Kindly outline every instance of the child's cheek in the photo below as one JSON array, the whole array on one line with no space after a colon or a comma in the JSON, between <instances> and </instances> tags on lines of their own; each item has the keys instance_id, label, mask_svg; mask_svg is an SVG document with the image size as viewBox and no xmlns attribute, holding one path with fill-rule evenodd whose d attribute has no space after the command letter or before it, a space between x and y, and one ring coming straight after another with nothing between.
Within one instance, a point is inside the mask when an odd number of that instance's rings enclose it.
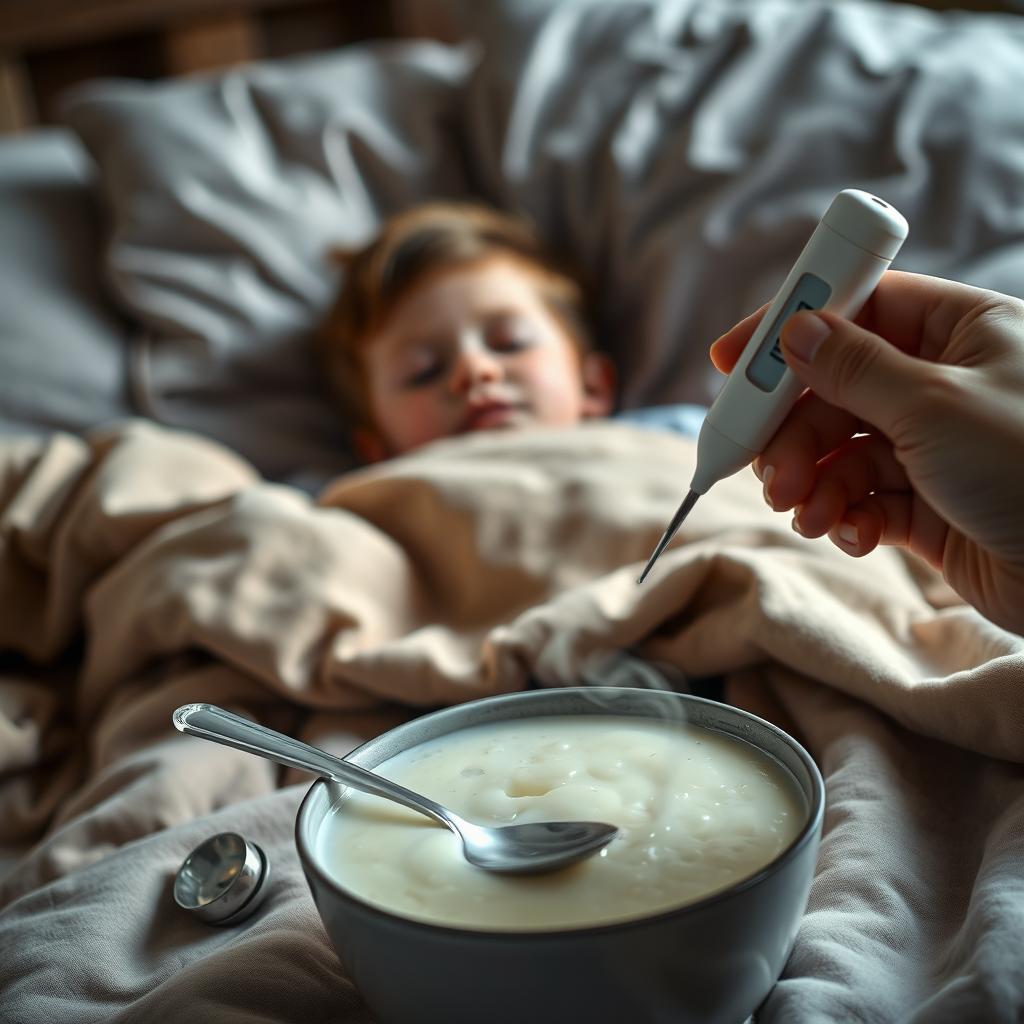
<instances>
[{"instance_id":1,"label":"child's cheek","mask_svg":"<svg viewBox=\"0 0 1024 1024\"><path fill-rule=\"evenodd\" d=\"M547 422L552 425L564 425L576 422L580 415L581 387L578 367L568 361L550 359L535 377L536 401Z\"/></svg>"},{"instance_id":2,"label":"child's cheek","mask_svg":"<svg viewBox=\"0 0 1024 1024\"><path fill-rule=\"evenodd\" d=\"M407 438L410 446L418 446L451 434L456 428L456 424L450 422L439 402L425 395L405 402L401 411L401 427L403 435Z\"/></svg>"}]
</instances>

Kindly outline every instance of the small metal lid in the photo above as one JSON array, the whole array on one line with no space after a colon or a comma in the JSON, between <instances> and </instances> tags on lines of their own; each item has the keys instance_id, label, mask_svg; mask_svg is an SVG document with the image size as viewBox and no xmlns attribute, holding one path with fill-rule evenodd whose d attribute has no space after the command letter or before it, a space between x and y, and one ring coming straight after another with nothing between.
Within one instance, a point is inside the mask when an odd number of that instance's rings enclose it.
<instances>
[{"instance_id":1,"label":"small metal lid","mask_svg":"<svg viewBox=\"0 0 1024 1024\"><path fill-rule=\"evenodd\" d=\"M212 836L193 850L186 858L175 876L173 891L175 903L210 924L233 925L248 917L264 899L267 892L270 869L269 860L260 848L237 833L227 832Z\"/></svg>"}]
</instances>

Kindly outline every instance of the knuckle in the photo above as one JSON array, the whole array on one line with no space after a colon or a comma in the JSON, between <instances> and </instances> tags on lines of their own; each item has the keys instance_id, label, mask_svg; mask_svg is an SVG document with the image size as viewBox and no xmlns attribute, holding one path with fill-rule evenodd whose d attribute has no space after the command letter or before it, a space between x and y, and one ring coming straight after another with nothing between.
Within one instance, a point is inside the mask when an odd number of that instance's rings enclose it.
<instances>
[{"instance_id":1,"label":"knuckle","mask_svg":"<svg viewBox=\"0 0 1024 1024\"><path fill-rule=\"evenodd\" d=\"M958 407L960 402L965 398L967 389L960 368L939 363L926 363L921 368L920 379L918 387L921 403L931 409L948 411L952 407Z\"/></svg>"},{"instance_id":2,"label":"knuckle","mask_svg":"<svg viewBox=\"0 0 1024 1024\"><path fill-rule=\"evenodd\" d=\"M906 395L906 400L894 409L886 429L886 434L898 450L907 450L921 446L934 436L939 425L949 423L950 411L962 409L966 398L964 382L957 368L935 363L922 363L918 368L913 391Z\"/></svg>"},{"instance_id":3,"label":"knuckle","mask_svg":"<svg viewBox=\"0 0 1024 1024\"><path fill-rule=\"evenodd\" d=\"M997 331L1006 331L1018 334L1024 327L1024 300L1013 296L1003 295L992 295L981 302L973 312L972 316L964 319L959 326L961 330L970 328L973 321L982 327Z\"/></svg>"}]
</instances>

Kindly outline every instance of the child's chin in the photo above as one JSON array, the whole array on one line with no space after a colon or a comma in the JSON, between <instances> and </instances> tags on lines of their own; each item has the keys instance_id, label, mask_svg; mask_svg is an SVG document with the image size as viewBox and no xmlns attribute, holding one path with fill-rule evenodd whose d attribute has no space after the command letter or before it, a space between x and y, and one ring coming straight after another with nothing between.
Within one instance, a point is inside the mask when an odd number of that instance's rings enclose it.
<instances>
[{"instance_id":1,"label":"child's chin","mask_svg":"<svg viewBox=\"0 0 1024 1024\"><path fill-rule=\"evenodd\" d=\"M506 432L525 428L530 425L525 421L513 422L509 421L476 427L471 432L479 433L486 432Z\"/></svg>"}]
</instances>

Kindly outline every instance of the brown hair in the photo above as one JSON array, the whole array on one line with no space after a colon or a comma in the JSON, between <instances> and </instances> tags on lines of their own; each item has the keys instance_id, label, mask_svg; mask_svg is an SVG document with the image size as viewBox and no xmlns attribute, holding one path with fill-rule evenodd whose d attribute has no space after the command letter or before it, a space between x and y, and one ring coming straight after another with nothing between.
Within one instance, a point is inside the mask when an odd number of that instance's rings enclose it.
<instances>
[{"instance_id":1,"label":"brown hair","mask_svg":"<svg viewBox=\"0 0 1024 1024\"><path fill-rule=\"evenodd\" d=\"M531 225L517 217L474 203L436 202L418 206L390 218L372 243L353 251L335 250L330 257L342 267L343 283L334 305L318 333L318 350L331 390L340 399L342 412L351 427L373 426L367 401L363 352L367 337L381 328L397 303L431 272L496 255L512 256L538 273L542 297L583 350L590 345L585 323L583 290L573 274L546 252Z\"/></svg>"}]
</instances>

